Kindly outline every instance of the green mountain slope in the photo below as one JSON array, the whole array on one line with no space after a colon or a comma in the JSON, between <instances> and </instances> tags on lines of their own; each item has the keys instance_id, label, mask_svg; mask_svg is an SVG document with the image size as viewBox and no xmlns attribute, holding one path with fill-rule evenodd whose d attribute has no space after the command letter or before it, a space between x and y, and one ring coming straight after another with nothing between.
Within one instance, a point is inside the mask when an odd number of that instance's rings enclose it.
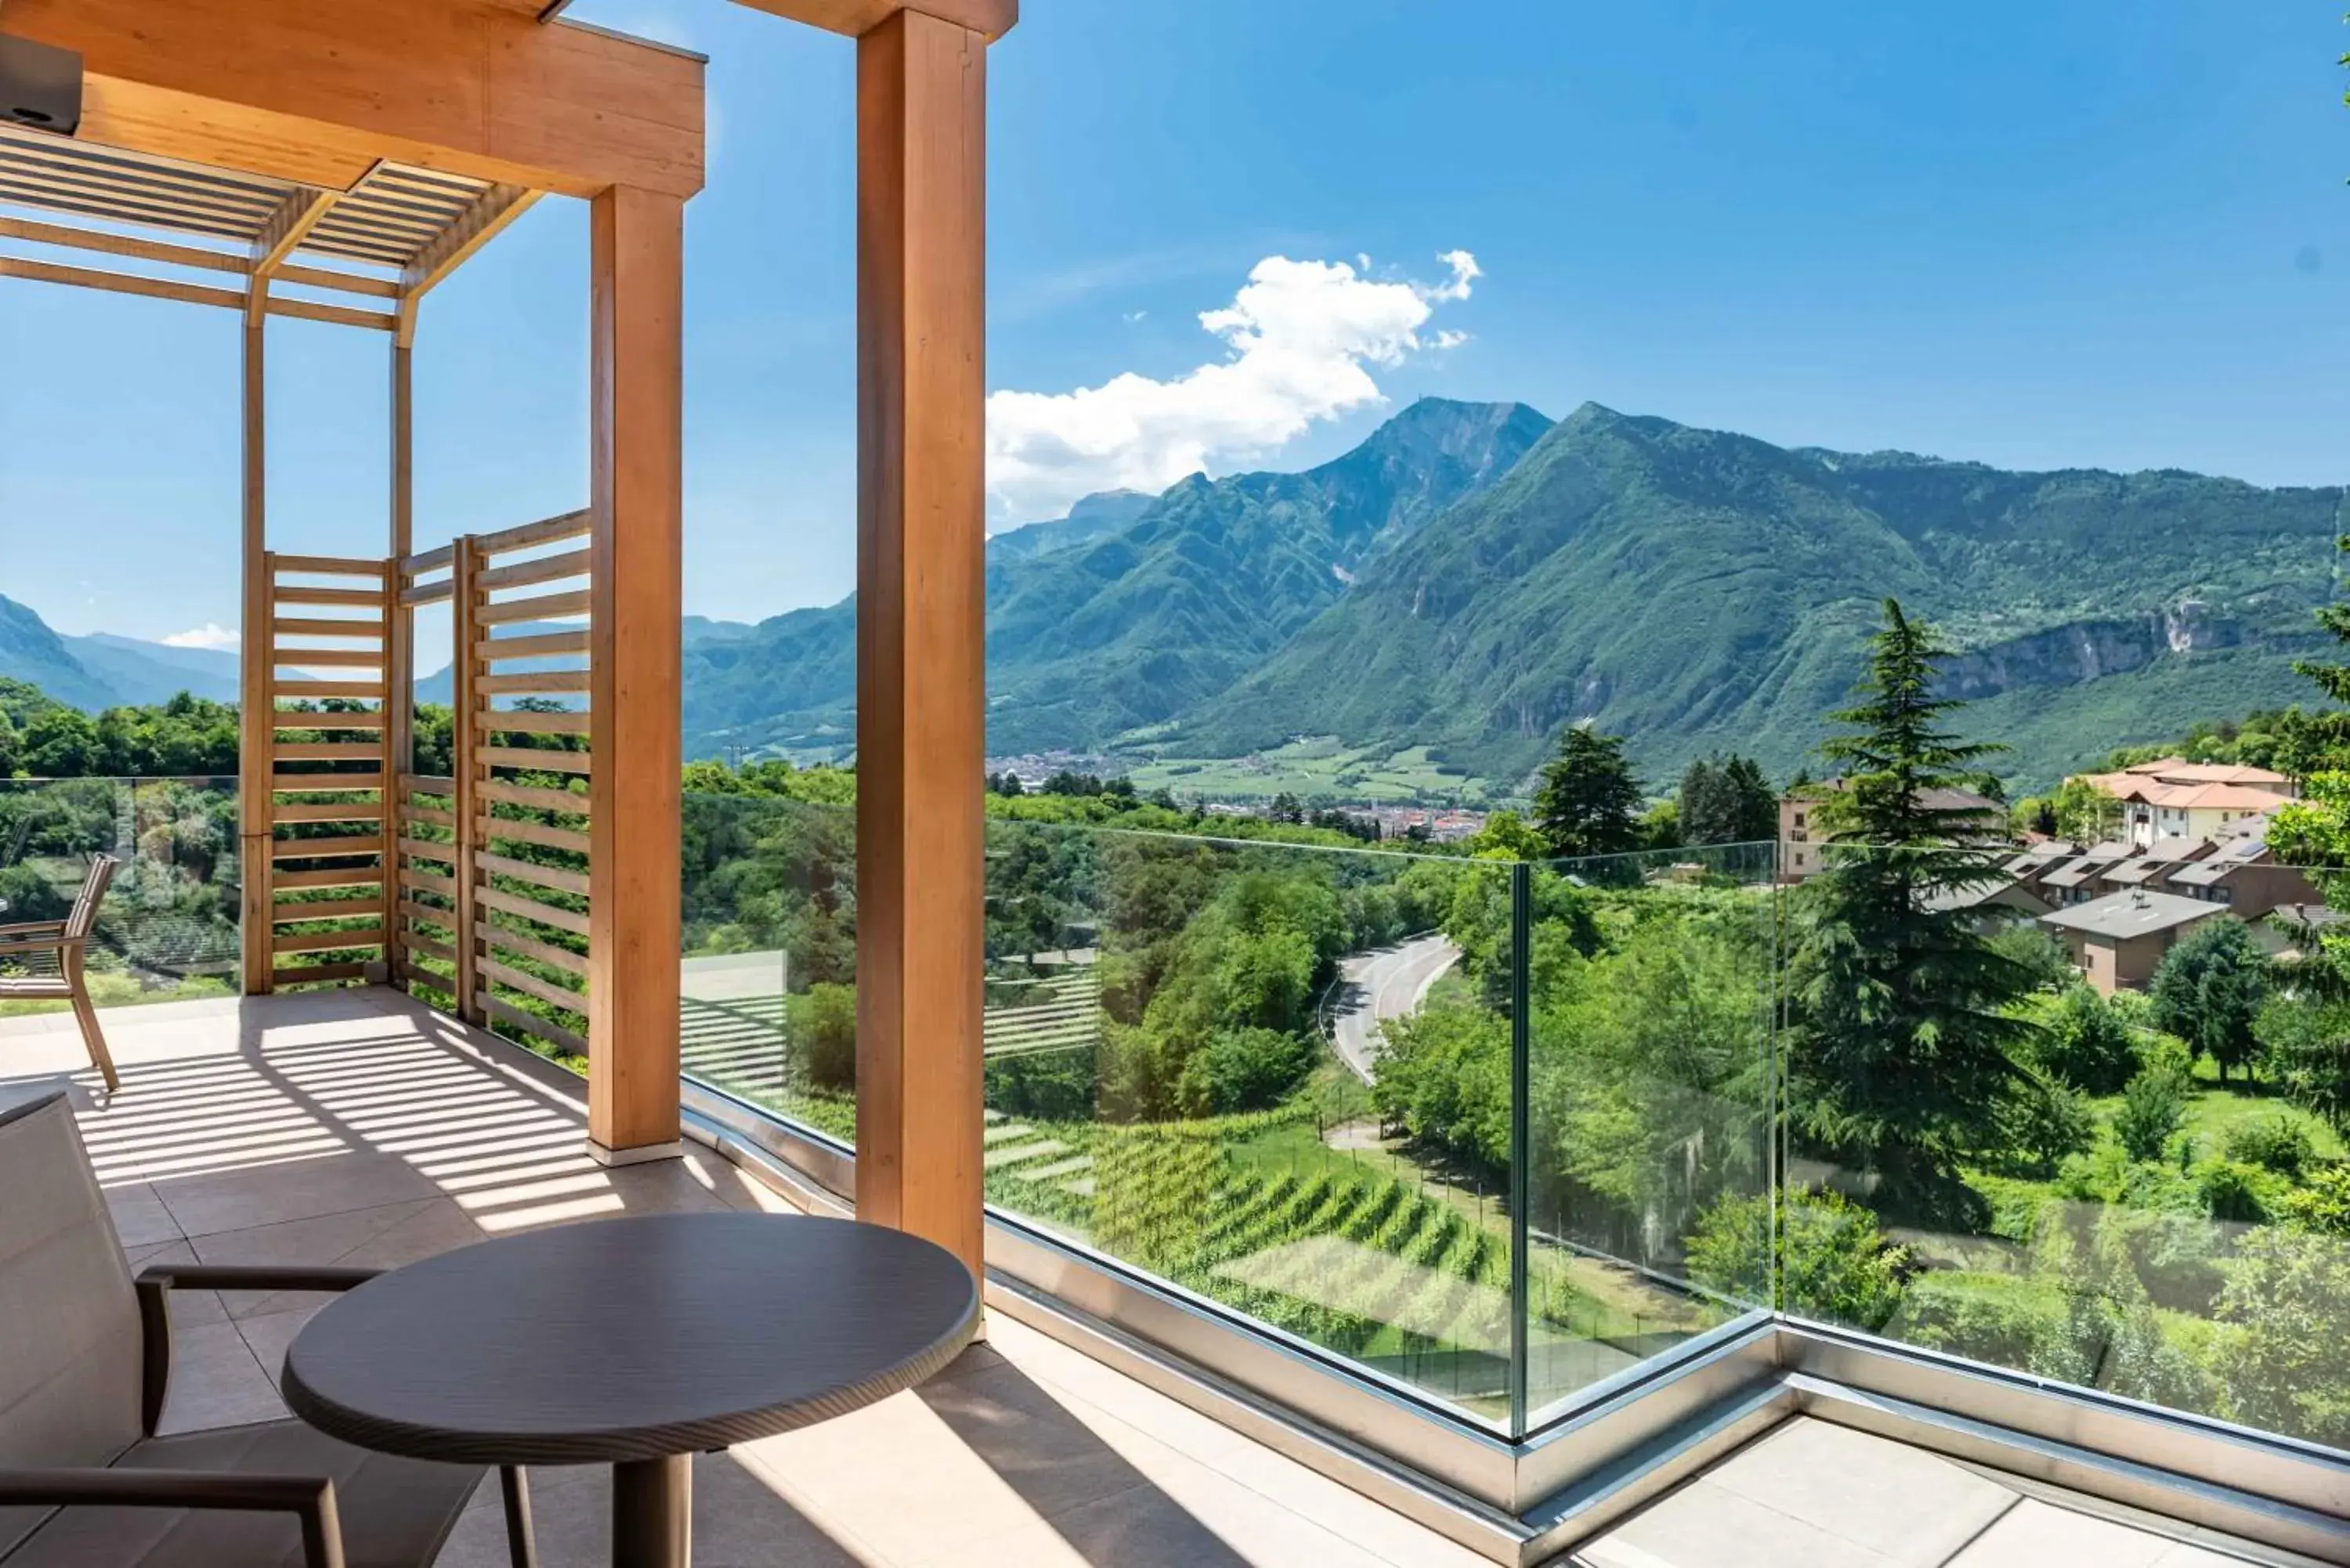
<instances>
[{"instance_id":1,"label":"green mountain slope","mask_svg":"<svg viewBox=\"0 0 2350 1568\"><path fill-rule=\"evenodd\" d=\"M1353 591L1258 669L1191 713L1164 744L1192 755L1238 755L1307 732L1363 745L1429 744L1441 759L1505 781L1523 776L1562 724L1588 718L1631 737L1635 757L1657 778L1711 747L1738 747L1783 773L1804 763L1855 674L1861 639L1886 594L1938 621L1965 650L1949 670L1954 689L1982 702L1969 728L2018 744L2003 769L2034 783L2122 743L2173 733L2193 720L2308 697L2288 658L2314 643L2309 611L2328 594L2341 490L2272 490L2178 472L2020 474L1909 456L1796 451L1587 405L1557 427L1501 484L1454 507L1367 570Z\"/></svg>"},{"instance_id":2,"label":"green mountain slope","mask_svg":"<svg viewBox=\"0 0 2350 1568\"><path fill-rule=\"evenodd\" d=\"M1225 689L1342 597L1356 573L1456 500L1494 483L1542 438L1549 421L1526 407L1422 400L1339 459L1302 473L1191 478L1164 493L1124 528L1036 555L992 549L988 565L990 750L1000 753L1102 745L1127 730L1164 721ZM847 744L852 732L855 664L853 601L773 618L748 635L686 649L687 749L699 755L733 745L813 749Z\"/></svg>"},{"instance_id":3,"label":"green mountain slope","mask_svg":"<svg viewBox=\"0 0 2350 1568\"><path fill-rule=\"evenodd\" d=\"M55 700L93 712L119 701L112 687L75 656L66 642L29 607L0 596L0 676L36 684Z\"/></svg>"},{"instance_id":4,"label":"green mountain slope","mask_svg":"<svg viewBox=\"0 0 2350 1568\"><path fill-rule=\"evenodd\" d=\"M236 652L198 648L183 648L104 633L62 639L79 664L109 687L115 701L136 705L162 704L182 691L212 701L234 702L239 695L239 659Z\"/></svg>"}]
</instances>

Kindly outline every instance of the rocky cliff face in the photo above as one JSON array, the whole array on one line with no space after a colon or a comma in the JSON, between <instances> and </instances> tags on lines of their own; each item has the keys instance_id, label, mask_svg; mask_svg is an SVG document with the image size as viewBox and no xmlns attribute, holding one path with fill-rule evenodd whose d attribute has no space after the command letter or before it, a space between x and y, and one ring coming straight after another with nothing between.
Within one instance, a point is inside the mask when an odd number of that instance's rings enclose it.
<instances>
[{"instance_id":1,"label":"rocky cliff face","mask_svg":"<svg viewBox=\"0 0 2350 1568\"><path fill-rule=\"evenodd\" d=\"M2139 617L2078 621L1960 653L1943 664L1946 695L1972 701L2027 688L2074 684L2144 669L2165 655L2257 646L2263 640L2259 629L2242 621L2213 614L2199 601L2186 601L2175 607Z\"/></svg>"}]
</instances>

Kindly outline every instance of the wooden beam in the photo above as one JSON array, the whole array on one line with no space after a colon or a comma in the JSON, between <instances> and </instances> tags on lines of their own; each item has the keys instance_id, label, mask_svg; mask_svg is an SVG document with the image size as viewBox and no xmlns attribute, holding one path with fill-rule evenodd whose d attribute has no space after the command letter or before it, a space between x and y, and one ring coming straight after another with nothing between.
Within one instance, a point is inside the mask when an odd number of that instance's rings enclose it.
<instances>
[{"instance_id":1,"label":"wooden beam","mask_svg":"<svg viewBox=\"0 0 2350 1568\"><path fill-rule=\"evenodd\" d=\"M858 1211L860 1218L920 1234L953 1251L976 1274L983 1265L983 537L985 36L980 32L914 12L899 12L858 42L859 578L858 628Z\"/></svg>"},{"instance_id":2,"label":"wooden beam","mask_svg":"<svg viewBox=\"0 0 2350 1568\"><path fill-rule=\"evenodd\" d=\"M536 201L538 193L518 185L497 184L483 194L462 217L442 233L401 275L397 333L403 347L413 341L418 308L422 296L500 234Z\"/></svg>"},{"instance_id":3,"label":"wooden beam","mask_svg":"<svg viewBox=\"0 0 2350 1568\"><path fill-rule=\"evenodd\" d=\"M265 321L248 320L242 334L242 605L240 652L240 774L242 984L245 994L266 994L274 989L275 957L270 949L276 853L272 820L275 729L274 703L270 695L274 570L265 549Z\"/></svg>"},{"instance_id":4,"label":"wooden beam","mask_svg":"<svg viewBox=\"0 0 2350 1568\"><path fill-rule=\"evenodd\" d=\"M600 193L591 205L591 467L590 705L597 717L588 800L590 832L589 1113L591 1149L610 1159L676 1152L680 1137L681 759L682 450L682 200L624 186Z\"/></svg>"},{"instance_id":5,"label":"wooden beam","mask_svg":"<svg viewBox=\"0 0 2350 1568\"><path fill-rule=\"evenodd\" d=\"M584 27L539 26L528 13L489 0L6 0L5 32L81 53L86 73L81 140L345 191L383 159L585 197L619 182L683 197L700 189L703 175L702 62L688 55Z\"/></svg>"},{"instance_id":6,"label":"wooden beam","mask_svg":"<svg viewBox=\"0 0 2350 1568\"><path fill-rule=\"evenodd\" d=\"M456 1002L461 1017L479 1025L487 1022L475 1001L480 987L474 972L473 930L480 881L473 860L481 843L474 821L483 808L477 793L487 771L478 761L484 699L474 691L474 680L482 667L476 646L484 635L475 619L484 596L478 584L481 558L473 538L462 536L453 542L451 566L454 659L452 694L452 766L450 796L455 822L456 867L453 926L457 938Z\"/></svg>"},{"instance_id":7,"label":"wooden beam","mask_svg":"<svg viewBox=\"0 0 2350 1568\"><path fill-rule=\"evenodd\" d=\"M980 33L992 42L1014 27L1019 18L1019 0L739 0L750 7L828 31L860 37L910 10Z\"/></svg>"},{"instance_id":8,"label":"wooden beam","mask_svg":"<svg viewBox=\"0 0 2350 1568\"><path fill-rule=\"evenodd\" d=\"M387 582L396 587L399 566L413 550L413 482L412 350L396 339L390 354L389 471ZM387 688L383 767L396 776L413 768L414 656L415 610L400 594L388 595L383 658ZM394 808L386 809L384 865L395 866L401 812ZM386 946L388 978L398 984L406 967L406 958L396 944Z\"/></svg>"},{"instance_id":9,"label":"wooden beam","mask_svg":"<svg viewBox=\"0 0 2350 1568\"><path fill-rule=\"evenodd\" d=\"M269 312L269 281L334 204L334 192L299 186L287 198L254 246L250 267L250 283L245 307L248 325Z\"/></svg>"}]
</instances>

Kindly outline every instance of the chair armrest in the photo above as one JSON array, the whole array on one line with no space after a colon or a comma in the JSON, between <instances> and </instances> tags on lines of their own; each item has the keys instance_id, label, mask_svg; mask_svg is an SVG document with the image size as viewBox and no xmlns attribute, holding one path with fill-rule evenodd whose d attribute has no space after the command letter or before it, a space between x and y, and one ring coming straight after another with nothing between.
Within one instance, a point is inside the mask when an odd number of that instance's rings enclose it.
<instances>
[{"instance_id":1,"label":"chair armrest","mask_svg":"<svg viewBox=\"0 0 2350 1568\"><path fill-rule=\"evenodd\" d=\"M85 946L87 938L60 935L22 940L0 938L0 956L26 953L41 953L62 952L65 948Z\"/></svg>"},{"instance_id":2,"label":"chair armrest","mask_svg":"<svg viewBox=\"0 0 2350 1568\"><path fill-rule=\"evenodd\" d=\"M304 1560L308 1568L344 1568L343 1545L334 1484L327 1478L169 1469L127 1470L95 1469L0 1469L0 1505L47 1506L141 1507L292 1513L298 1518L304 1540Z\"/></svg>"},{"instance_id":3,"label":"chair armrest","mask_svg":"<svg viewBox=\"0 0 2350 1568\"><path fill-rule=\"evenodd\" d=\"M172 1346L168 1293L174 1288L197 1289L323 1292L345 1292L380 1275L384 1270L349 1266L284 1267L262 1265L170 1264L153 1264L141 1271L134 1282L140 1309L142 1344L142 1429L148 1437L155 1434L162 1411L172 1367Z\"/></svg>"},{"instance_id":4,"label":"chair armrest","mask_svg":"<svg viewBox=\"0 0 2350 1568\"><path fill-rule=\"evenodd\" d=\"M39 935L62 936L67 928L67 922L61 921L0 923L0 940L27 939Z\"/></svg>"}]
</instances>

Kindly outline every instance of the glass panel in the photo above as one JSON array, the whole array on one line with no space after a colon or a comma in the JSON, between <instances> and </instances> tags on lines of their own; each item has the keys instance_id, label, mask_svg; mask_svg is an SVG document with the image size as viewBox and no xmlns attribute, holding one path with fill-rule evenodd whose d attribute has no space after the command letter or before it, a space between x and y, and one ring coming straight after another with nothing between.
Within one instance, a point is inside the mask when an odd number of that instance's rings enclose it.
<instances>
[{"instance_id":1,"label":"glass panel","mask_svg":"<svg viewBox=\"0 0 2350 1568\"><path fill-rule=\"evenodd\" d=\"M100 909L87 959L91 996L100 1008L236 992L240 871L234 779L151 779L0 780L0 924L66 919L94 854L111 854L122 861ZM61 1010L65 1002L0 1002L0 1014ZM28 972L21 963L0 972Z\"/></svg>"},{"instance_id":2,"label":"glass panel","mask_svg":"<svg viewBox=\"0 0 2350 1568\"><path fill-rule=\"evenodd\" d=\"M1534 1426L1578 1392L1722 1324L1768 1306L1771 1256L1770 1118L1776 916L1775 846L1765 842L1555 862L1529 868L1529 962L1527 1404Z\"/></svg>"},{"instance_id":3,"label":"glass panel","mask_svg":"<svg viewBox=\"0 0 2350 1568\"><path fill-rule=\"evenodd\" d=\"M1402 1023L1438 993L1474 1014L1463 1067L1484 1113L1508 1127L1508 1031L1440 930L1455 900L1507 870L1461 860L996 820L989 823L985 1160L991 1204L1495 1424L1508 1417L1511 1330L1506 1158L1459 1157L1418 1139L1370 1085Z\"/></svg>"},{"instance_id":4,"label":"glass panel","mask_svg":"<svg viewBox=\"0 0 2350 1568\"><path fill-rule=\"evenodd\" d=\"M1963 850L1825 848L1818 872L1788 892L1788 1140L1784 1269L1788 1311L2119 1396L2338 1446L2350 1442L2350 1173L2343 1135L2350 1099L2350 1013L2331 903L2350 889L2339 875L2275 866L2257 839L2199 843L2171 857L2131 849L2029 863Z\"/></svg>"},{"instance_id":5,"label":"glass panel","mask_svg":"<svg viewBox=\"0 0 2350 1568\"><path fill-rule=\"evenodd\" d=\"M683 798L683 954L681 977L681 1052L686 1075L849 1144L854 1142L856 1048L855 813L851 806L815 805L775 796L688 792Z\"/></svg>"}]
</instances>

